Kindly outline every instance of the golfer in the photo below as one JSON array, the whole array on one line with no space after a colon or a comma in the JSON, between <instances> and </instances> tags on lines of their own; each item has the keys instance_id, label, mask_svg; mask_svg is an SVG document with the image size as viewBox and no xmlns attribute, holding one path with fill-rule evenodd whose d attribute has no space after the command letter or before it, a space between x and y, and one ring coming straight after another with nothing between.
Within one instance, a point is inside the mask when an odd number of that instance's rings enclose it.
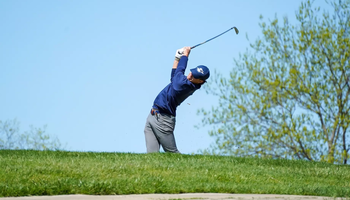
<instances>
[{"instance_id":1,"label":"golfer","mask_svg":"<svg viewBox=\"0 0 350 200\"><path fill-rule=\"evenodd\" d=\"M148 115L144 131L147 149L147 153L159 152L160 146L161 145L164 151L167 152L180 153L176 145L174 134L176 112L176 108L188 97L201 87L206 81L210 75L209 69L205 65L200 65L195 68L191 69L187 76L184 75L187 65L188 59L191 49L190 47L184 47L176 51L175 58L172 69L170 82L158 95L155 99L149 115Z\"/></svg>"}]
</instances>

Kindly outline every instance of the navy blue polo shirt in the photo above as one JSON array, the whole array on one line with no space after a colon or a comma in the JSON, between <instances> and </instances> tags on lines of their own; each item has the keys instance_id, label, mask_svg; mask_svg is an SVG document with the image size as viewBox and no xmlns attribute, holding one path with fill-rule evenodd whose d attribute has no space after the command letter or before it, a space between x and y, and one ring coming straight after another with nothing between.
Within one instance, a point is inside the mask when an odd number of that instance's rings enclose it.
<instances>
[{"instance_id":1,"label":"navy blue polo shirt","mask_svg":"<svg viewBox=\"0 0 350 200\"><path fill-rule=\"evenodd\" d=\"M177 69L172 69L171 76L171 82L159 93L154 102L154 108L159 110L160 113L166 113L171 115L176 116L176 109L185 99L191 95L198 89L201 87L201 84L195 84L189 81L185 75L185 71L187 66L188 58L189 57L183 56L182 57L179 62Z\"/></svg>"}]
</instances>

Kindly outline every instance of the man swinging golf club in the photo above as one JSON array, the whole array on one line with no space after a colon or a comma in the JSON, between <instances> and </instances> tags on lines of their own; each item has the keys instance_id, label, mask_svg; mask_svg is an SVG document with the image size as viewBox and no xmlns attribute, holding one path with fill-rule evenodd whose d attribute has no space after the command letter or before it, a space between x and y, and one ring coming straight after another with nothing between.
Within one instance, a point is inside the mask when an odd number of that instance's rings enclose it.
<instances>
[{"instance_id":1,"label":"man swinging golf club","mask_svg":"<svg viewBox=\"0 0 350 200\"><path fill-rule=\"evenodd\" d=\"M160 146L167 152L180 153L177 148L174 135L176 109L185 99L191 95L204 84L210 75L209 69L205 65L200 65L195 68L191 69L187 76L184 75L187 66L188 58L192 47L185 47L176 51L175 58L172 69L170 82L158 95L155 99L150 113L147 118L145 128L144 130L147 150L147 153L159 152Z\"/></svg>"}]
</instances>

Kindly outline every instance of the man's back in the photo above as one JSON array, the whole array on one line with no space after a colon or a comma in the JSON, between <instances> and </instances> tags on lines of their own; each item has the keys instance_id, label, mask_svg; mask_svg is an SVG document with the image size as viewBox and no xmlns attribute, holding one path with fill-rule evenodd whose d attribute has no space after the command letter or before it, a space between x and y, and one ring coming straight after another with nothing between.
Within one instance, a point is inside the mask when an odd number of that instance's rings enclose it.
<instances>
[{"instance_id":1,"label":"man's back","mask_svg":"<svg viewBox=\"0 0 350 200\"><path fill-rule=\"evenodd\" d=\"M180 59L177 69L172 69L171 78L171 82L159 93L154 102L154 108L162 112L176 116L176 108L187 98L191 95L198 89L202 86L198 84L194 84L188 80L184 73L187 67L188 57L184 56Z\"/></svg>"}]
</instances>

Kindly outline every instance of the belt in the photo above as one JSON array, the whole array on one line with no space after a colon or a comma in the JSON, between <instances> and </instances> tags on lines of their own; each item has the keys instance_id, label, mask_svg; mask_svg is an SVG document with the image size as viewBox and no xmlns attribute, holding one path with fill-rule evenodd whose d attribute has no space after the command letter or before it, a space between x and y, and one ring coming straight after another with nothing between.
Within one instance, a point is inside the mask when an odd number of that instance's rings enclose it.
<instances>
[{"instance_id":1,"label":"belt","mask_svg":"<svg viewBox=\"0 0 350 200\"><path fill-rule=\"evenodd\" d=\"M159 114L160 113L158 109L156 109L152 108L151 111L151 115Z\"/></svg>"}]
</instances>

